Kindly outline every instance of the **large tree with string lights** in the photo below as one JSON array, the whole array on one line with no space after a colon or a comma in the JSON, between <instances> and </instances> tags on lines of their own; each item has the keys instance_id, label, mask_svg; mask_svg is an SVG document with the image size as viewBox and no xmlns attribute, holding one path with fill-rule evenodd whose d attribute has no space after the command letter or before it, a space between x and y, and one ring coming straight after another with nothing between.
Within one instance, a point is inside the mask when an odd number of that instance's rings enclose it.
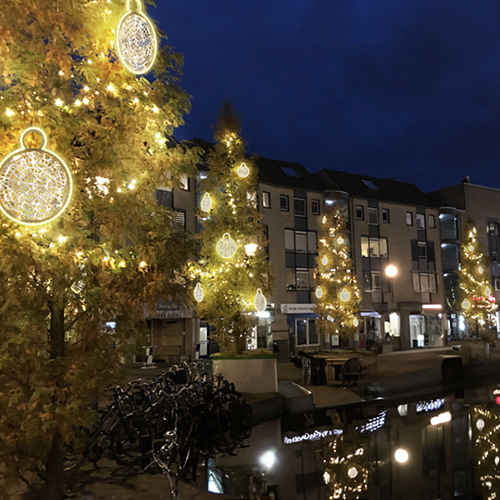
<instances>
[{"instance_id":1,"label":"large tree with string lights","mask_svg":"<svg viewBox=\"0 0 500 500\"><path fill-rule=\"evenodd\" d=\"M201 244L198 260L191 268L192 276L195 283L194 294L199 315L208 321L215 330L213 337L224 354L240 354L248 347L248 338L255 323L255 313L265 309L270 287L270 268L266 253L266 239L258 208L257 189L257 168L253 159L246 156L244 142L241 136L241 123L231 103L225 103L220 112L214 134L215 144L207 156L208 173L199 185L202 195L199 212L202 228L198 236Z\"/></svg>"},{"instance_id":2,"label":"large tree with string lights","mask_svg":"<svg viewBox=\"0 0 500 500\"><path fill-rule=\"evenodd\" d=\"M318 329L324 336L339 335L345 341L358 330L359 322L359 314L361 299L354 268L350 254L350 248L348 241L347 225L341 200L336 198L332 205L327 205L322 221L322 227L319 239L318 250L318 266L316 276L316 293L317 301L315 310L318 314Z\"/></svg>"},{"instance_id":3,"label":"large tree with string lights","mask_svg":"<svg viewBox=\"0 0 500 500\"><path fill-rule=\"evenodd\" d=\"M461 263L458 276L459 276L460 304L465 319L468 335L476 338L482 335L488 338L495 337L497 333L494 327L494 316L497 306L492 295L491 279L489 273L489 261L482 252L477 237L477 230L474 222L470 218L465 225L461 245Z\"/></svg>"},{"instance_id":4,"label":"large tree with string lights","mask_svg":"<svg viewBox=\"0 0 500 500\"><path fill-rule=\"evenodd\" d=\"M178 85L182 58L167 46L158 47L158 31L148 19L141 2L46 0L27 2L4 0L0 14L0 106L0 209L0 472L4 486L9 478L30 478L30 471L39 471L46 482L46 498L63 499L65 449L78 447L75 430L91 421L90 404L112 378L130 338L142 328L146 304L154 308L159 297L182 300L185 288L180 274L192 246L176 225L172 210L157 206L154 194L157 187L174 188L181 176L193 170L195 151L167 145L167 140L191 107L188 97ZM105 327L106 322L117 323L114 331Z\"/></svg>"}]
</instances>

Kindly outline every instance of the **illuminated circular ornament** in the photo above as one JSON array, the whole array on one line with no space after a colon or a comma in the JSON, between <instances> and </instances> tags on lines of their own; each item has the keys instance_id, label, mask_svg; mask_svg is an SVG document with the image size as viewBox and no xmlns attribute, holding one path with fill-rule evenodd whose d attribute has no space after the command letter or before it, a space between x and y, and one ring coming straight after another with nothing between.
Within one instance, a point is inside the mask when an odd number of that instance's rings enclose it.
<instances>
[{"instance_id":1,"label":"illuminated circular ornament","mask_svg":"<svg viewBox=\"0 0 500 500\"><path fill-rule=\"evenodd\" d=\"M491 289L487 286L485 289L485 294L488 298L491 294Z\"/></svg>"},{"instance_id":2,"label":"illuminated circular ornament","mask_svg":"<svg viewBox=\"0 0 500 500\"><path fill-rule=\"evenodd\" d=\"M0 209L3 214L14 222L29 226L39 225L51 222L62 214L70 202L73 187L71 174L66 164L56 153L45 149L47 138L43 131L34 127L24 130L20 141L23 148L15 151L6 157L0 164ZM41 137L41 144L40 148L27 147L24 143L27 133L33 133Z\"/></svg>"},{"instance_id":3,"label":"illuminated circular ornament","mask_svg":"<svg viewBox=\"0 0 500 500\"><path fill-rule=\"evenodd\" d=\"M344 289L343 289L340 294L339 296L341 301L346 302L350 300L351 296L351 295L348 290Z\"/></svg>"},{"instance_id":4,"label":"illuminated circular ornament","mask_svg":"<svg viewBox=\"0 0 500 500\"><path fill-rule=\"evenodd\" d=\"M250 170L246 164L245 163L241 163L237 170L238 175L242 178L245 178L249 176Z\"/></svg>"},{"instance_id":5,"label":"illuminated circular ornament","mask_svg":"<svg viewBox=\"0 0 500 500\"><path fill-rule=\"evenodd\" d=\"M323 256L322 261L322 265L326 266L328 262L328 260L326 256Z\"/></svg>"},{"instance_id":6,"label":"illuminated circular ornament","mask_svg":"<svg viewBox=\"0 0 500 500\"><path fill-rule=\"evenodd\" d=\"M483 270L484 271L482 266L478 266L478 272L479 274L483 274Z\"/></svg>"},{"instance_id":7,"label":"illuminated circular ornament","mask_svg":"<svg viewBox=\"0 0 500 500\"><path fill-rule=\"evenodd\" d=\"M322 290L320 286L317 286L316 291L315 289L315 294L317 298L321 298L323 294Z\"/></svg>"},{"instance_id":8,"label":"illuminated circular ornament","mask_svg":"<svg viewBox=\"0 0 500 500\"><path fill-rule=\"evenodd\" d=\"M468 310L471 306L471 302L467 299L464 299L461 305L464 310Z\"/></svg>"},{"instance_id":9,"label":"illuminated circular ornament","mask_svg":"<svg viewBox=\"0 0 500 500\"><path fill-rule=\"evenodd\" d=\"M253 301L254 305L255 308L257 312L262 312L266 309L267 303L266 297L263 295L261 289L258 289Z\"/></svg>"},{"instance_id":10,"label":"illuminated circular ornament","mask_svg":"<svg viewBox=\"0 0 500 500\"><path fill-rule=\"evenodd\" d=\"M141 0L135 0L138 8L138 12L131 12L131 0L128 0L128 13L123 16L118 26L116 39L118 57L125 68L132 73L139 75L147 73L151 68L155 61L157 53L157 42L155 30L153 25L146 15L142 14L142 4Z\"/></svg>"},{"instance_id":11,"label":"illuminated circular ornament","mask_svg":"<svg viewBox=\"0 0 500 500\"><path fill-rule=\"evenodd\" d=\"M496 465L497 467L500 462L500 457L498 456L496 456L494 460L495 465Z\"/></svg>"},{"instance_id":12,"label":"illuminated circular ornament","mask_svg":"<svg viewBox=\"0 0 500 500\"><path fill-rule=\"evenodd\" d=\"M71 289L74 293L79 294L84 291L85 285L84 281L81 280L76 282L71 285Z\"/></svg>"},{"instance_id":13,"label":"illuminated circular ornament","mask_svg":"<svg viewBox=\"0 0 500 500\"><path fill-rule=\"evenodd\" d=\"M201 209L205 212L209 212L212 206L212 200L209 193L205 193L201 201Z\"/></svg>"},{"instance_id":14,"label":"illuminated circular ornament","mask_svg":"<svg viewBox=\"0 0 500 500\"><path fill-rule=\"evenodd\" d=\"M356 326L356 329L359 325L359 321L357 317L354 317L353 320L353 324L355 328Z\"/></svg>"},{"instance_id":15,"label":"illuminated circular ornament","mask_svg":"<svg viewBox=\"0 0 500 500\"><path fill-rule=\"evenodd\" d=\"M485 424L484 420L480 418L480 419L477 420L476 425L477 429L481 432L483 429L485 425Z\"/></svg>"},{"instance_id":16,"label":"illuminated circular ornament","mask_svg":"<svg viewBox=\"0 0 500 500\"><path fill-rule=\"evenodd\" d=\"M225 233L221 239L217 242L216 249L220 256L227 259L233 257L235 254L237 249L237 245L235 241L231 239L229 233Z\"/></svg>"},{"instance_id":17,"label":"illuminated circular ornament","mask_svg":"<svg viewBox=\"0 0 500 500\"><path fill-rule=\"evenodd\" d=\"M356 468L354 467L350 467L348 471L348 476L352 479L356 478L358 474L358 472Z\"/></svg>"},{"instance_id":18,"label":"illuminated circular ornament","mask_svg":"<svg viewBox=\"0 0 500 500\"><path fill-rule=\"evenodd\" d=\"M198 302L202 302L204 297L204 293L200 283L197 283L193 292L195 300Z\"/></svg>"},{"instance_id":19,"label":"illuminated circular ornament","mask_svg":"<svg viewBox=\"0 0 500 500\"><path fill-rule=\"evenodd\" d=\"M339 245L342 245L344 242L344 238L341 236L339 236L337 241Z\"/></svg>"}]
</instances>

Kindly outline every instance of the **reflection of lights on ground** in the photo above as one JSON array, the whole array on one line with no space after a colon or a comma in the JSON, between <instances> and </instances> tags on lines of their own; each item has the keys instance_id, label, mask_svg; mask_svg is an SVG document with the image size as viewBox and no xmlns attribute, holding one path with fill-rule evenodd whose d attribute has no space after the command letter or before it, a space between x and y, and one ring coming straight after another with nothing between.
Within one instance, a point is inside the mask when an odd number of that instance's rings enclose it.
<instances>
[{"instance_id":1,"label":"reflection of lights on ground","mask_svg":"<svg viewBox=\"0 0 500 500\"><path fill-rule=\"evenodd\" d=\"M276 456L274 452L272 451L266 451L260 458L260 462L264 467L269 468L273 467L274 464L276 460Z\"/></svg>"},{"instance_id":2,"label":"reflection of lights on ground","mask_svg":"<svg viewBox=\"0 0 500 500\"><path fill-rule=\"evenodd\" d=\"M399 448L401 449L396 450L395 455L394 455L397 462L401 463L405 463L407 461L409 456L407 451L403 449Z\"/></svg>"}]
</instances>

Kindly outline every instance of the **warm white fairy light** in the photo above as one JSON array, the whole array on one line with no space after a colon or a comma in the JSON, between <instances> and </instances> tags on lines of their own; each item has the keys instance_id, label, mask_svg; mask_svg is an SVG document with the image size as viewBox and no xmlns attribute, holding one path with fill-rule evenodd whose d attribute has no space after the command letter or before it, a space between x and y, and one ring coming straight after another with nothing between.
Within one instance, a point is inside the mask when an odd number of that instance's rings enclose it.
<instances>
[{"instance_id":1,"label":"warm white fairy light","mask_svg":"<svg viewBox=\"0 0 500 500\"><path fill-rule=\"evenodd\" d=\"M146 15L141 13L142 8L142 4L140 0L135 0L139 8L139 12L131 12L129 3L128 8L129 12L123 16L118 26L116 38L116 44L119 59L126 69L132 73L139 75L147 73L152 67L155 61L157 53L157 40L155 30L153 25Z\"/></svg>"},{"instance_id":2,"label":"warm white fairy light","mask_svg":"<svg viewBox=\"0 0 500 500\"><path fill-rule=\"evenodd\" d=\"M73 186L71 174L66 164L56 153L45 149L47 138L45 134L40 128L30 127L24 131L21 137L22 149L16 150L5 158L0 165L0 210L7 217L15 222L27 225L37 225L51 222L62 214L70 202ZM25 143L27 133L34 133L41 137L42 143L39 148L28 148Z\"/></svg>"}]
</instances>

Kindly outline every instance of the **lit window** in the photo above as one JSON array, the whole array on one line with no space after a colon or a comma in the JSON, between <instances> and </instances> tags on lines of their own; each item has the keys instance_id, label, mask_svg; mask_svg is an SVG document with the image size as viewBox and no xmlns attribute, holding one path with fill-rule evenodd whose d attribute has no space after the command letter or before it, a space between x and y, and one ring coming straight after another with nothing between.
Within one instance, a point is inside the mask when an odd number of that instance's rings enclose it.
<instances>
[{"instance_id":1,"label":"lit window","mask_svg":"<svg viewBox=\"0 0 500 500\"><path fill-rule=\"evenodd\" d=\"M416 214L416 223L417 229L425 229L425 218L424 214Z\"/></svg>"},{"instance_id":2,"label":"lit window","mask_svg":"<svg viewBox=\"0 0 500 500\"><path fill-rule=\"evenodd\" d=\"M413 224L413 216L412 212L406 212L406 224L410 226L414 225Z\"/></svg>"},{"instance_id":3,"label":"lit window","mask_svg":"<svg viewBox=\"0 0 500 500\"><path fill-rule=\"evenodd\" d=\"M435 216L433 215L429 215L428 220L429 229L430 228L434 228L436 227L435 222Z\"/></svg>"},{"instance_id":4,"label":"lit window","mask_svg":"<svg viewBox=\"0 0 500 500\"><path fill-rule=\"evenodd\" d=\"M264 208L271 208L271 202L270 193L264 191L262 194L262 204Z\"/></svg>"},{"instance_id":5,"label":"lit window","mask_svg":"<svg viewBox=\"0 0 500 500\"><path fill-rule=\"evenodd\" d=\"M189 178L187 174L181 174L180 177L180 189L188 191L189 189Z\"/></svg>"}]
</instances>

